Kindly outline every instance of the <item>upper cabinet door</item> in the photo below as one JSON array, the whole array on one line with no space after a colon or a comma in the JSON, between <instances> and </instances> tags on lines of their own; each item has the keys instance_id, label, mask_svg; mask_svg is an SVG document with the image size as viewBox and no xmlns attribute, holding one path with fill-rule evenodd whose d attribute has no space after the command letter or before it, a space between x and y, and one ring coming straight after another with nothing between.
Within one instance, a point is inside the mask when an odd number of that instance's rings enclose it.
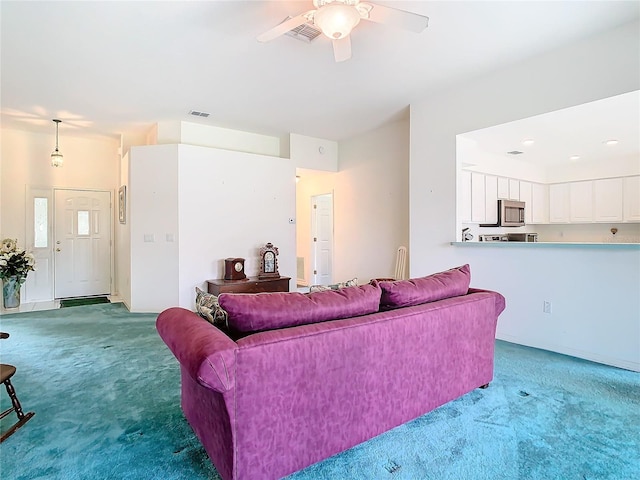
<instances>
[{"instance_id":1,"label":"upper cabinet door","mask_svg":"<svg viewBox=\"0 0 640 480\"><path fill-rule=\"evenodd\" d=\"M498 221L498 209L497 205L498 195L498 186L497 177L489 175L485 175L485 222L488 224L496 224Z\"/></svg>"},{"instance_id":2,"label":"upper cabinet door","mask_svg":"<svg viewBox=\"0 0 640 480\"><path fill-rule=\"evenodd\" d=\"M640 222L640 176L624 177L623 194L623 202L624 206L623 213L623 220L626 222Z\"/></svg>"},{"instance_id":3,"label":"upper cabinet door","mask_svg":"<svg viewBox=\"0 0 640 480\"><path fill-rule=\"evenodd\" d=\"M525 203L525 224L529 224L533 223L533 217L534 205L533 198L532 185L530 182L520 181L519 184L520 195L519 200Z\"/></svg>"},{"instance_id":4,"label":"upper cabinet door","mask_svg":"<svg viewBox=\"0 0 640 480\"><path fill-rule=\"evenodd\" d=\"M569 184L553 184L549 186L549 217L550 223L567 223L570 221L569 208Z\"/></svg>"},{"instance_id":5,"label":"upper cabinet door","mask_svg":"<svg viewBox=\"0 0 640 480\"><path fill-rule=\"evenodd\" d=\"M592 222L594 217L593 212L593 181L584 181L580 182L574 182L570 183L570 221L574 223L587 223Z\"/></svg>"},{"instance_id":6,"label":"upper cabinet door","mask_svg":"<svg viewBox=\"0 0 640 480\"><path fill-rule=\"evenodd\" d=\"M509 199L512 200L519 201L520 195L520 184L519 180L515 179L509 179Z\"/></svg>"},{"instance_id":7,"label":"upper cabinet door","mask_svg":"<svg viewBox=\"0 0 640 480\"><path fill-rule=\"evenodd\" d=\"M613 179L606 179L596 180L593 182L594 194L594 208L595 206L594 219L597 222L620 222L623 218L623 178L615 178Z\"/></svg>"},{"instance_id":8,"label":"upper cabinet door","mask_svg":"<svg viewBox=\"0 0 640 480\"><path fill-rule=\"evenodd\" d=\"M498 177L497 182L498 198L501 199L509 199L509 179L504 177Z\"/></svg>"},{"instance_id":9,"label":"upper cabinet door","mask_svg":"<svg viewBox=\"0 0 640 480\"><path fill-rule=\"evenodd\" d=\"M471 223L471 210L472 206L471 197L471 171L462 170L459 175L459 183L460 193L458 197L460 201L459 212L460 218L462 223Z\"/></svg>"},{"instance_id":10,"label":"upper cabinet door","mask_svg":"<svg viewBox=\"0 0 640 480\"><path fill-rule=\"evenodd\" d=\"M537 224L545 224L549 223L549 199L548 186L543 184L534 183L532 187L532 223Z\"/></svg>"},{"instance_id":11,"label":"upper cabinet door","mask_svg":"<svg viewBox=\"0 0 640 480\"><path fill-rule=\"evenodd\" d=\"M471 219L472 223L485 223L486 216L485 197L485 175L480 173L472 172L471 175Z\"/></svg>"}]
</instances>

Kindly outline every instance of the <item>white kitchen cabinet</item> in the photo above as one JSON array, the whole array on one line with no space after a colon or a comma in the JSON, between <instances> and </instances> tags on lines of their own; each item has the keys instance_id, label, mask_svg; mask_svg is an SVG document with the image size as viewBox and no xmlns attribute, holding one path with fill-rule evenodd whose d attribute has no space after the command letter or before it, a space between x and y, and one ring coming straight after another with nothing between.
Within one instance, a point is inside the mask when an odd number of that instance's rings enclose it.
<instances>
[{"instance_id":1,"label":"white kitchen cabinet","mask_svg":"<svg viewBox=\"0 0 640 480\"><path fill-rule=\"evenodd\" d=\"M468 171L462 171L459 180L461 190L459 212L462 223L475 223L492 224L497 223L497 199L511 199L525 202L525 224L576 223L605 223L640 222L640 176L572 182L548 185Z\"/></svg>"},{"instance_id":2,"label":"white kitchen cabinet","mask_svg":"<svg viewBox=\"0 0 640 480\"><path fill-rule=\"evenodd\" d=\"M471 223L471 210L472 206L471 191L471 172L464 170L460 172L459 179L459 186L460 190L459 199L460 203L459 208L459 214L462 223Z\"/></svg>"},{"instance_id":3,"label":"white kitchen cabinet","mask_svg":"<svg viewBox=\"0 0 640 480\"><path fill-rule=\"evenodd\" d=\"M485 190L485 175L480 173L472 172L471 175L471 223L486 223Z\"/></svg>"},{"instance_id":4,"label":"white kitchen cabinet","mask_svg":"<svg viewBox=\"0 0 640 480\"><path fill-rule=\"evenodd\" d=\"M580 182L572 182L569 184L570 188L570 221L573 223L588 223L592 222L594 218L593 211L593 181L582 181Z\"/></svg>"},{"instance_id":5,"label":"white kitchen cabinet","mask_svg":"<svg viewBox=\"0 0 640 480\"><path fill-rule=\"evenodd\" d=\"M532 223L537 224L545 224L549 223L549 190L548 186L543 184L533 183L532 186Z\"/></svg>"},{"instance_id":6,"label":"white kitchen cabinet","mask_svg":"<svg viewBox=\"0 0 640 480\"><path fill-rule=\"evenodd\" d=\"M568 223L570 220L570 207L569 184L565 183L563 184L553 184L549 186L549 223Z\"/></svg>"},{"instance_id":7,"label":"white kitchen cabinet","mask_svg":"<svg viewBox=\"0 0 640 480\"><path fill-rule=\"evenodd\" d=\"M520 184L519 180L515 179L509 179L509 199L518 201L520 197Z\"/></svg>"},{"instance_id":8,"label":"white kitchen cabinet","mask_svg":"<svg viewBox=\"0 0 640 480\"><path fill-rule=\"evenodd\" d=\"M623 190L623 222L640 222L640 176L624 177Z\"/></svg>"},{"instance_id":9,"label":"white kitchen cabinet","mask_svg":"<svg viewBox=\"0 0 640 480\"><path fill-rule=\"evenodd\" d=\"M602 179L593 181L594 208L594 220L597 222L621 222L623 219L623 178L614 178L612 179Z\"/></svg>"},{"instance_id":10,"label":"white kitchen cabinet","mask_svg":"<svg viewBox=\"0 0 640 480\"><path fill-rule=\"evenodd\" d=\"M501 199L509 199L509 179L504 177L498 177L497 182L498 198Z\"/></svg>"},{"instance_id":11,"label":"white kitchen cabinet","mask_svg":"<svg viewBox=\"0 0 640 480\"><path fill-rule=\"evenodd\" d=\"M497 205L498 195L498 178L490 175L485 175L485 223L490 224L496 224L498 221L498 209Z\"/></svg>"},{"instance_id":12,"label":"white kitchen cabinet","mask_svg":"<svg viewBox=\"0 0 640 480\"><path fill-rule=\"evenodd\" d=\"M525 203L525 224L533 223L533 215L534 205L532 193L532 185L530 182L520 181L519 184L519 200Z\"/></svg>"}]
</instances>

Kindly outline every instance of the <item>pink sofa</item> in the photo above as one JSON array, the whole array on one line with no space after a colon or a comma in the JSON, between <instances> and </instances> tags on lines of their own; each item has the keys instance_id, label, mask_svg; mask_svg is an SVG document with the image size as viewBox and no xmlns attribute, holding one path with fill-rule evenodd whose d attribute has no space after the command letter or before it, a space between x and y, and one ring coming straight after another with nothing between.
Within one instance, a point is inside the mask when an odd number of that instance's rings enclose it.
<instances>
[{"instance_id":1,"label":"pink sofa","mask_svg":"<svg viewBox=\"0 0 640 480\"><path fill-rule=\"evenodd\" d=\"M422 415L492 380L496 322L506 303L499 293L468 288L468 266L453 270L457 274L466 267L467 283L455 281L455 288L439 279L429 285L420 283L421 279L398 282L374 282L370 285L314 294L288 293L220 296L220 305L229 310L230 321L243 336L234 341L229 335L192 312L181 308L171 308L160 314L156 323L159 333L180 363L182 384L181 405L187 419L223 479L252 480L280 478L367 440L390 429ZM306 309L316 323L288 326L249 334L246 328L256 321L251 312L266 311L271 309L273 318L300 317ZM340 316L341 306L359 304L355 310L368 309L372 299L377 299L376 312L329 321L320 312L328 312L325 316ZM424 286L455 293L448 298L436 299L410 306L398 305L424 301ZM256 323L265 327L265 315L260 315Z\"/></svg>"}]
</instances>

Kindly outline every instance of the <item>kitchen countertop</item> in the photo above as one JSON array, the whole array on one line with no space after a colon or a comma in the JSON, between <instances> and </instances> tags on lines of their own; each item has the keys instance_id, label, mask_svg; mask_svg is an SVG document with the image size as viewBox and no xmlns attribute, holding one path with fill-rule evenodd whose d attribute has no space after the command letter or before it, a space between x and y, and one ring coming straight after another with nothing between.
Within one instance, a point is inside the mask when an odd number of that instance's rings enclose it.
<instances>
[{"instance_id":1,"label":"kitchen countertop","mask_svg":"<svg viewBox=\"0 0 640 480\"><path fill-rule=\"evenodd\" d=\"M621 243L571 242L487 242L471 241L469 242L450 242L452 246L473 247L502 247L511 248L515 247L538 248L550 248L554 247L567 248L587 248L620 249L636 249L640 250L640 243Z\"/></svg>"}]
</instances>

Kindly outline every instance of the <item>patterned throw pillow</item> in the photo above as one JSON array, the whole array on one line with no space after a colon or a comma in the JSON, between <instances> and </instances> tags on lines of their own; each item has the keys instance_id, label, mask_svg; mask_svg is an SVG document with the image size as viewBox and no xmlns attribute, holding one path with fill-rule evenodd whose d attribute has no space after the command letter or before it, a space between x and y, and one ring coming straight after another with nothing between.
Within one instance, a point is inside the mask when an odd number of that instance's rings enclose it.
<instances>
[{"instance_id":1,"label":"patterned throw pillow","mask_svg":"<svg viewBox=\"0 0 640 480\"><path fill-rule=\"evenodd\" d=\"M213 324L220 327L227 328L228 326L228 319L227 312L221 308L218 302L218 297L212 294L210 294L196 287L196 309L199 315Z\"/></svg>"},{"instance_id":2,"label":"patterned throw pillow","mask_svg":"<svg viewBox=\"0 0 640 480\"><path fill-rule=\"evenodd\" d=\"M356 286L358 285L358 281L357 277L352 279L345 282L329 285L311 285L309 291L310 293L314 292L330 290L338 290L343 288Z\"/></svg>"}]
</instances>

